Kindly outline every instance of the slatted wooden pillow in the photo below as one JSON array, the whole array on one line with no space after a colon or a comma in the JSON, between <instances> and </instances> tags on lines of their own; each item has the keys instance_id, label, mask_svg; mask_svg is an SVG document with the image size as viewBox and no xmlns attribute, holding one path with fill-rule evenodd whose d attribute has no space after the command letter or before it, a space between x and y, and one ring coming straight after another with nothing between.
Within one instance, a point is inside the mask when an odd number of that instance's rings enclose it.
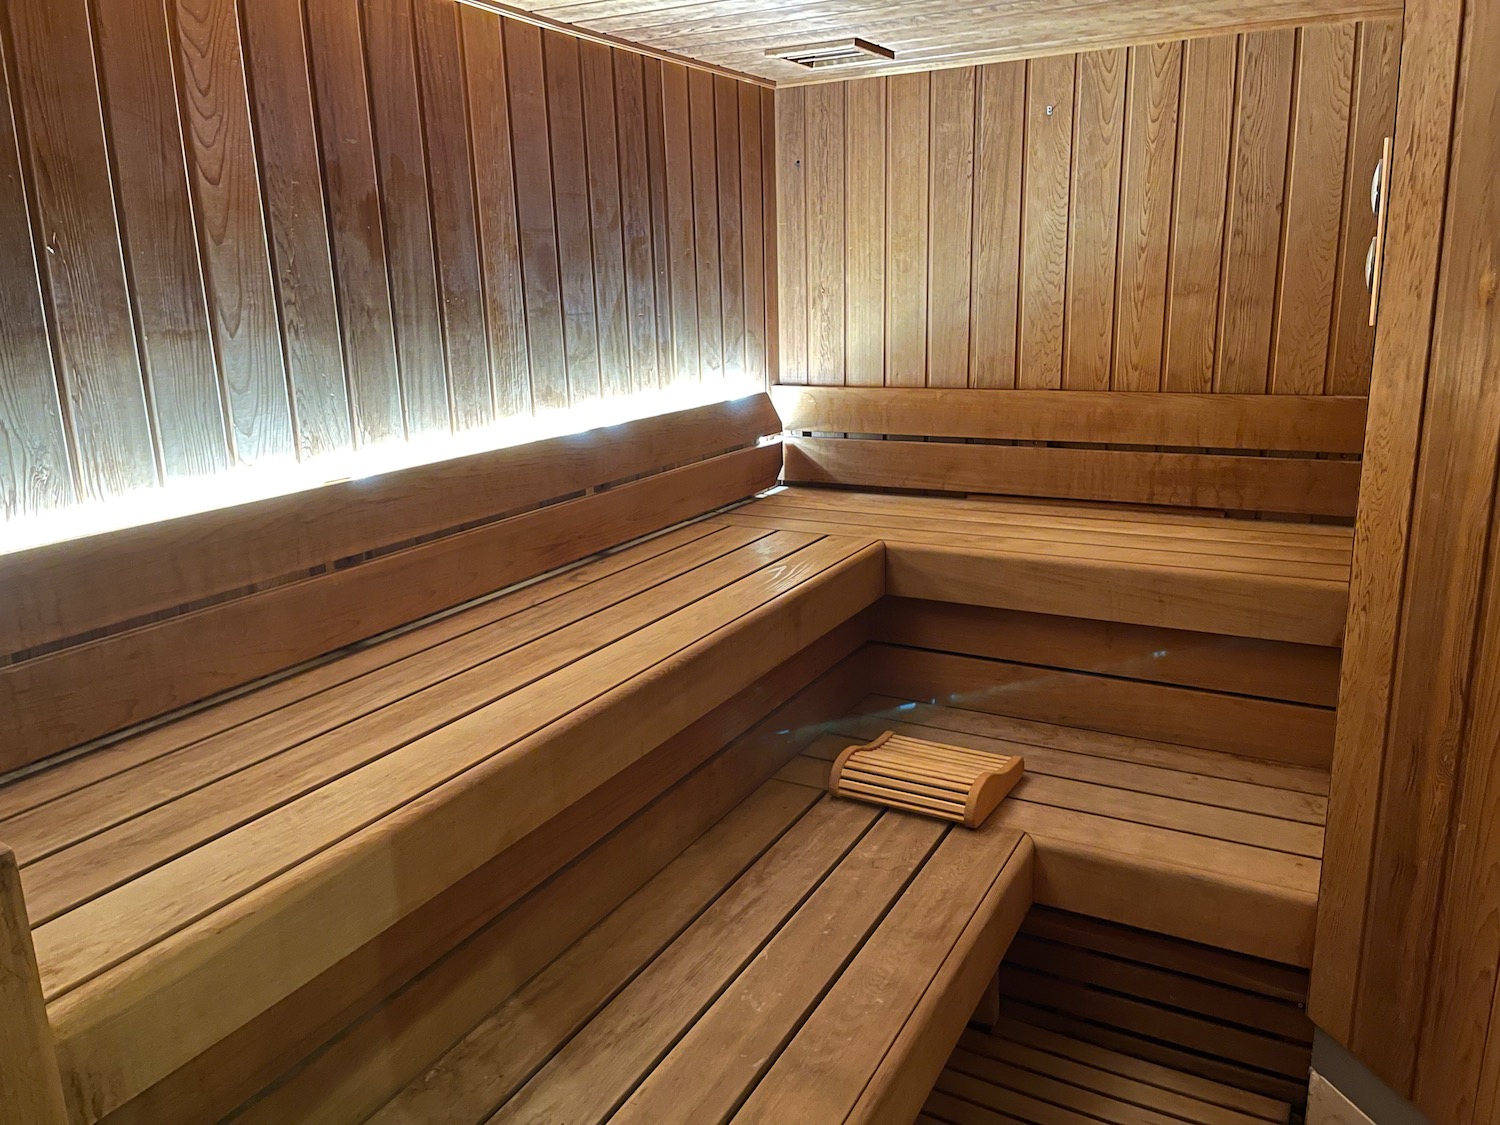
<instances>
[{"instance_id":1,"label":"slatted wooden pillow","mask_svg":"<svg viewBox=\"0 0 1500 1125\"><path fill-rule=\"evenodd\" d=\"M1021 756L1000 756L886 732L868 744L849 747L838 756L831 772L830 791L839 796L884 805L961 823L973 829L983 823L1020 779L1025 764Z\"/></svg>"}]
</instances>

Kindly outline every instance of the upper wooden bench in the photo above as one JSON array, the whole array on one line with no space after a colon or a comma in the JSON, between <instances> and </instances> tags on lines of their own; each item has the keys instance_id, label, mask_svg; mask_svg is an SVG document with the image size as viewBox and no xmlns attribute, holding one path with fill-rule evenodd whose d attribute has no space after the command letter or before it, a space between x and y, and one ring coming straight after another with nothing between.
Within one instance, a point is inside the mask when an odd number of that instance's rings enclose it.
<instances>
[{"instance_id":1,"label":"upper wooden bench","mask_svg":"<svg viewBox=\"0 0 1500 1125\"><path fill-rule=\"evenodd\" d=\"M873 602L883 591L882 549L864 539L747 530L701 521L466 608L10 781L0 789L0 837L19 863L24 905L12 894L0 927L12 941L30 925L44 1007L74 1121L100 1118L289 995ZM0 670L12 764L40 757L61 739L46 718L75 712L62 724L69 740L195 698L692 516L771 484L780 450L751 447L637 481L57 651ZM318 493L270 504L289 520L257 522L261 540L205 535L217 515L125 536L8 557L1 565L38 595L8 607L7 643L45 643L58 633L150 612L181 581L186 595L263 577L267 568L317 560L288 537L343 552L356 532ZM661 443L654 456L665 466L756 437L776 425L762 400L632 427L637 435L674 427L701 440ZM399 540L435 522L473 514L480 501L420 489L419 502L387 480L358 486L366 532ZM537 472L565 493L614 473L565 440L541 461ZM507 489L478 473L473 488L508 511L526 488ZM144 574L141 584L108 582L117 567ZM161 652L160 663L131 660L131 653Z\"/></svg>"},{"instance_id":2,"label":"upper wooden bench","mask_svg":"<svg viewBox=\"0 0 1500 1125\"><path fill-rule=\"evenodd\" d=\"M872 536L887 546L888 590L891 595L1326 646L1342 643L1353 535L1350 527L1284 520L1224 519L1223 510L1352 516L1356 499L1364 419L1364 400L1320 397L778 387L775 396L789 432L892 435L883 441L860 437L788 437L783 478L792 488L739 509L726 518L743 525ZM873 487L961 494L912 496L871 493ZM1159 448L1236 450L1240 453L1161 452ZM1161 510L1161 505L1216 510L1221 514Z\"/></svg>"}]
</instances>

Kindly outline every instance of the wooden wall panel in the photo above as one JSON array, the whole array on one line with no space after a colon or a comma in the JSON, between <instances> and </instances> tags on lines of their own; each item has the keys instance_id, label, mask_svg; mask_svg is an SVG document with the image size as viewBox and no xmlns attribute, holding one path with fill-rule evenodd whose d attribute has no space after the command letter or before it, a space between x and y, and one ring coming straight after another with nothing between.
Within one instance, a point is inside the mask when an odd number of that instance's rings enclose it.
<instances>
[{"instance_id":1,"label":"wooden wall panel","mask_svg":"<svg viewBox=\"0 0 1500 1125\"><path fill-rule=\"evenodd\" d=\"M1373 335L1358 325L1369 206L1352 182L1366 179L1392 118L1392 70L1400 42L1396 23L1342 21L999 63L779 90L783 356L809 356L804 367L783 362L781 380L870 385L1199 392L1362 393L1368 381ZM884 157L884 222L878 226L869 170ZM838 278L798 273L842 260L849 266ZM843 134L821 127L831 105L846 116ZM876 260L884 263L884 293L872 281ZM828 194L842 165L844 191Z\"/></svg>"},{"instance_id":2,"label":"wooden wall panel","mask_svg":"<svg viewBox=\"0 0 1500 1125\"><path fill-rule=\"evenodd\" d=\"M368 446L485 428L509 417L706 377L765 380L770 364L767 217L772 207L764 90L748 82L661 63L626 50L538 28L450 0L110 0L7 0L0 13L0 521L272 462L284 465Z\"/></svg>"},{"instance_id":3,"label":"wooden wall panel","mask_svg":"<svg viewBox=\"0 0 1500 1125\"><path fill-rule=\"evenodd\" d=\"M1500 306L1495 302L1500 203L1492 185L1500 144L1493 122L1500 102L1500 9L1456 0L1413 0L1402 50L1390 220L1371 394L1367 500L1361 506L1354 559L1348 657L1344 670L1310 1008L1313 1019L1436 1125L1495 1121L1500 1110L1500 991L1500 848L1495 811L1500 795L1500 569L1500 502L1495 485L1500 453L1500 401L1492 374L1500 358ZM1387 61L1378 33L1357 39L1356 88L1383 84ZM1350 145L1359 146L1364 128L1356 111Z\"/></svg>"}]
</instances>

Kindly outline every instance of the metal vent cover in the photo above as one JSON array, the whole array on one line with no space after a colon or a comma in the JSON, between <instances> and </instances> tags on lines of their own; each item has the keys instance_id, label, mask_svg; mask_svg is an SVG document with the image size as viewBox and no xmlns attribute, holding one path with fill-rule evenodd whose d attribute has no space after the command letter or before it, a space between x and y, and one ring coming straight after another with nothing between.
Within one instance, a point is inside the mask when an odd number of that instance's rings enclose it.
<instances>
[{"instance_id":1,"label":"metal vent cover","mask_svg":"<svg viewBox=\"0 0 1500 1125\"><path fill-rule=\"evenodd\" d=\"M766 51L767 57L777 58L811 69L815 69L894 60L897 56L894 51L857 37L772 48Z\"/></svg>"}]
</instances>

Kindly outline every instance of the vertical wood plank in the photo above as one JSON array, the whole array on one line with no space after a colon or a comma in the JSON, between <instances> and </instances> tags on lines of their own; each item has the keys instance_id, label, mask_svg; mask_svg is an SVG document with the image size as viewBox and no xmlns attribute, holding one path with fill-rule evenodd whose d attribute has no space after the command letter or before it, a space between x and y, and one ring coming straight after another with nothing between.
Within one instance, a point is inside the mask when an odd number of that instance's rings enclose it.
<instances>
[{"instance_id":1,"label":"vertical wood plank","mask_svg":"<svg viewBox=\"0 0 1500 1125\"><path fill-rule=\"evenodd\" d=\"M459 431L487 425L494 420L495 404L486 326L470 153L468 113L459 30L459 6L450 0L413 0L415 6L422 114L427 140L428 170L444 339L455 428Z\"/></svg>"},{"instance_id":2,"label":"vertical wood plank","mask_svg":"<svg viewBox=\"0 0 1500 1125\"><path fill-rule=\"evenodd\" d=\"M884 323L885 304L886 126L886 79L877 77L850 82L847 87L846 124L846 182L844 191L846 214L846 384L883 386L884 382L885 338Z\"/></svg>"},{"instance_id":3,"label":"vertical wood plank","mask_svg":"<svg viewBox=\"0 0 1500 1125\"><path fill-rule=\"evenodd\" d=\"M927 385L963 387L968 385L971 293L975 101L975 69L964 67L934 71L931 78L931 133L928 346Z\"/></svg>"},{"instance_id":4,"label":"vertical wood plank","mask_svg":"<svg viewBox=\"0 0 1500 1125\"><path fill-rule=\"evenodd\" d=\"M653 231L651 207L651 179L647 153L647 111L643 59L631 52L613 52L621 198L621 226L623 246L632 388L639 391L657 387L659 374L656 329L656 299L653 254Z\"/></svg>"},{"instance_id":5,"label":"vertical wood plank","mask_svg":"<svg viewBox=\"0 0 1500 1125\"><path fill-rule=\"evenodd\" d=\"M1020 235L1026 66L1024 62L985 65L978 70L971 333L970 346L970 386L978 387L1013 388L1016 384L1016 354L1020 269Z\"/></svg>"},{"instance_id":6,"label":"vertical wood plank","mask_svg":"<svg viewBox=\"0 0 1500 1125\"><path fill-rule=\"evenodd\" d=\"M1321 394L1325 383L1338 260L1354 60L1354 24L1344 23L1307 26L1298 32L1296 87L1294 97L1282 248L1271 370L1271 390L1276 393Z\"/></svg>"},{"instance_id":7,"label":"vertical wood plank","mask_svg":"<svg viewBox=\"0 0 1500 1125\"><path fill-rule=\"evenodd\" d=\"M689 71L689 103L692 203L697 280L699 351L702 380L720 380L724 374L723 315L717 174L717 150L713 75L695 68Z\"/></svg>"},{"instance_id":8,"label":"vertical wood plank","mask_svg":"<svg viewBox=\"0 0 1500 1125\"><path fill-rule=\"evenodd\" d=\"M169 480L218 473L231 463L226 425L186 171L170 30L163 5L155 0L122 0L94 7L107 124L112 138L120 216L156 422L156 439L165 477Z\"/></svg>"},{"instance_id":9,"label":"vertical wood plank","mask_svg":"<svg viewBox=\"0 0 1500 1125\"><path fill-rule=\"evenodd\" d=\"M1487 928L1496 924L1492 906L1468 898L1480 878L1494 879L1493 862L1463 851L1468 836L1495 816L1493 807L1478 803L1487 783L1476 778L1497 747L1469 741L1471 713L1498 685L1473 679L1486 584L1494 569L1492 526L1496 519L1496 471L1500 458L1500 391L1492 375L1500 361L1500 304L1496 300L1500 237L1500 196L1493 183L1500 145L1494 122L1500 102L1500 12L1492 5L1464 6L1454 107L1454 138L1447 178L1446 214L1433 320L1401 621L1378 815L1352 1047L1360 1059L1404 1097L1416 1092L1450 1111L1474 1087L1477 1042L1464 1043L1460 1018L1472 1029L1483 996L1463 995L1475 982L1476 937L1489 949L1479 987L1493 991L1496 969L1493 932L1480 936L1462 924L1464 913ZM1457 907L1456 928L1440 935L1437 922L1445 897ZM1426 14L1458 28L1457 10L1433 5ZM1419 1049L1433 1067L1420 1087L1415 1083ZM1455 839L1464 858L1443 886ZM1419 173L1437 179L1435 167L1417 165ZM1450 1121L1486 1119L1459 1112Z\"/></svg>"},{"instance_id":10,"label":"vertical wood plank","mask_svg":"<svg viewBox=\"0 0 1500 1125\"><path fill-rule=\"evenodd\" d=\"M561 279L561 295L570 402L575 405L598 398L602 392L588 191L588 179L582 115L582 98L578 40L555 31L542 32L548 121L551 141L553 199L556 212L556 233Z\"/></svg>"},{"instance_id":11,"label":"vertical wood plank","mask_svg":"<svg viewBox=\"0 0 1500 1125\"><path fill-rule=\"evenodd\" d=\"M480 258L496 418L528 414L532 411L529 363L526 338L526 316L509 117L509 101L500 17L472 6L459 5L471 133Z\"/></svg>"},{"instance_id":12,"label":"vertical wood plank","mask_svg":"<svg viewBox=\"0 0 1500 1125\"><path fill-rule=\"evenodd\" d=\"M887 79L888 123L886 273L886 344L885 379L888 386L923 386L926 380L928 307L929 161L931 116L931 73L894 75Z\"/></svg>"},{"instance_id":13,"label":"vertical wood plank","mask_svg":"<svg viewBox=\"0 0 1500 1125\"><path fill-rule=\"evenodd\" d=\"M48 1021L16 857L11 850L0 845L0 1107L5 1111L5 1120L20 1125L66 1125L69 1120L52 1032Z\"/></svg>"},{"instance_id":14,"label":"vertical wood plank","mask_svg":"<svg viewBox=\"0 0 1500 1125\"><path fill-rule=\"evenodd\" d=\"M255 145L260 160L270 226L272 265L301 456L313 457L351 448L352 434L315 123L301 0L264 0L244 7L243 18Z\"/></svg>"},{"instance_id":15,"label":"vertical wood plank","mask_svg":"<svg viewBox=\"0 0 1500 1125\"><path fill-rule=\"evenodd\" d=\"M778 278L779 274L779 204L777 187L778 167L777 104L775 90L767 88L759 90L761 127L762 181L766 322L766 355L768 383L778 382L781 369L781 346Z\"/></svg>"},{"instance_id":16,"label":"vertical wood plank","mask_svg":"<svg viewBox=\"0 0 1500 1125\"><path fill-rule=\"evenodd\" d=\"M1065 326L1061 385L1066 389L1109 389L1115 312L1116 270L1120 235L1121 169L1124 132L1127 52L1122 49L1079 54L1073 116L1072 182L1069 204Z\"/></svg>"},{"instance_id":17,"label":"vertical wood plank","mask_svg":"<svg viewBox=\"0 0 1500 1125\"><path fill-rule=\"evenodd\" d=\"M0 50L0 260L7 264L0 272L0 519L9 520L73 504L76 498L31 229L6 57Z\"/></svg>"},{"instance_id":18,"label":"vertical wood plank","mask_svg":"<svg viewBox=\"0 0 1500 1125\"><path fill-rule=\"evenodd\" d=\"M740 108L736 81L718 75L714 80L714 100L716 123L718 214L725 375L738 382L747 372L744 235L742 229Z\"/></svg>"},{"instance_id":19,"label":"vertical wood plank","mask_svg":"<svg viewBox=\"0 0 1500 1125\"><path fill-rule=\"evenodd\" d=\"M504 20L502 24L511 119L516 198L524 290L532 401L536 410L561 410L569 405L568 363L564 340L559 258L553 199L552 162L540 29L517 21Z\"/></svg>"},{"instance_id":20,"label":"vertical wood plank","mask_svg":"<svg viewBox=\"0 0 1500 1125\"><path fill-rule=\"evenodd\" d=\"M1032 60L1028 65L1022 217L1022 271L1017 386L1025 388L1061 388L1062 378L1065 302L1075 66L1073 55Z\"/></svg>"},{"instance_id":21,"label":"vertical wood plank","mask_svg":"<svg viewBox=\"0 0 1500 1125\"><path fill-rule=\"evenodd\" d=\"M1369 206L1369 185L1386 137L1393 135L1401 33L1398 21L1365 21L1356 26L1356 65L1349 126L1350 132L1334 304L1325 393L1341 395L1368 394L1374 347L1374 330L1368 324L1369 294L1364 281L1365 254L1375 233L1375 218Z\"/></svg>"},{"instance_id":22,"label":"vertical wood plank","mask_svg":"<svg viewBox=\"0 0 1500 1125\"><path fill-rule=\"evenodd\" d=\"M765 186L761 89L749 83L738 83L737 87L740 121L741 232L744 251L743 286L745 301L745 369L748 376L765 385L768 377L766 314L767 270L765 256Z\"/></svg>"},{"instance_id":23,"label":"vertical wood plank","mask_svg":"<svg viewBox=\"0 0 1500 1125\"><path fill-rule=\"evenodd\" d=\"M330 219L336 287L356 444L363 445L403 440L406 435L389 278L386 267L384 222L381 211L358 0L317 0L304 4L318 120L322 167Z\"/></svg>"},{"instance_id":24,"label":"vertical wood plank","mask_svg":"<svg viewBox=\"0 0 1500 1125\"><path fill-rule=\"evenodd\" d=\"M1401 281L1385 291L1377 335L1351 584L1351 611L1347 628L1309 1004L1311 1018L1341 1043L1353 1046L1356 1011L1373 978L1364 977L1362 959L1382 791L1376 782L1390 753L1391 703L1402 630L1412 620L1403 616L1402 598L1413 569L1408 556L1425 399L1433 377L1429 359L1447 211L1448 178L1433 171L1449 167L1463 4L1458 0L1414 5L1401 48L1399 122L1384 270ZM1434 676L1432 683L1450 693L1450 685Z\"/></svg>"},{"instance_id":25,"label":"vertical wood plank","mask_svg":"<svg viewBox=\"0 0 1500 1125\"><path fill-rule=\"evenodd\" d=\"M807 87L806 103L808 352L808 383L822 385L842 385L845 375L845 84L827 83Z\"/></svg>"},{"instance_id":26,"label":"vertical wood plank","mask_svg":"<svg viewBox=\"0 0 1500 1125\"><path fill-rule=\"evenodd\" d=\"M807 152L806 111L807 87L794 87L775 92L776 130L776 201L778 232L777 244L781 249L776 263L778 284L777 306L778 324L779 382L791 384L808 383L808 276L807 179L804 161Z\"/></svg>"},{"instance_id":27,"label":"vertical wood plank","mask_svg":"<svg viewBox=\"0 0 1500 1125\"><path fill-rule=\"evenodd\" d=\"M1168 256L1172 233L1173 178L1177 148L1177 125L1182 67L1182 43L1174 42L1130 48L1130 86L1127 99L1118 286L1112 389L1122 391L1155 391L1163 389L1163 354L1167 300Z\"/></svg>"},{"instance_id":28,"label":"vertical wood plank","mask_svg":"<svg viewBox=\"0 0 1500 1125\"><path fill-rule=\"evenodd\" d=\"M681 64L662 62L661 67L664 126L663 130L666 191L666 228L669 256L673 355L672 382L699 382L703 376L700 355L697 258L695 243L695 225L688 71Z\"/></svg>"},{"instance_id":29,"label":"vertical wood plank","mask_svg":"<svg viewBox=\"0 0 1500 1125\"><path fill-rule=\"evenodd\" d=\"M1233 35L1186 41L1184 49L1169 277L1163 391L1204 392L1213 390L1223 255L1238 40Z\"/></svg>"},{"instance_id":30,"label":"vertical wood plank","mask_svg":"<svg viewBox=\"0 0 1500 1125\"><path fill-rule=\"evenodd\" d=\"M670 270L671 253L665 143L665 105L661 61L650 58L643 60L645 85L647 164L649 173L658 360L658 383L664 387L674 381L676 372L675 344L673 336L674 312Z\"/></svg>"},{"instance_id":31,"label":"vertical wood plank","mask_svg":"<svg viewBox=\"0 0 1500 1125\"><path fill-rule=\"evenodd\" d=\"M419 107L411 0L365 0L363 7L370 97L399 367L409 435L449 431L452 427L445 354L441 328L423 132Z\"/></svg>"},{"instance_id":32,"label":"vertical wood plank","mask_svg":"<svg viewBox=\"0 0 1500 1125\"><path fill-rule=\"evenodd\" d=\"M1286 170L1296 34L1292 29L1251 33L1241 36L1226 251L1224 261L1215 391L1235 393L1264 393L1267 389L1271 354L1276 282Z\"/></svg>"},{"instance_id":33,"label":"vertical wood plank","mask_svg":"<svg viewBox=\"0 0 1500 1125\"><path fill-rule=\"evenodd\" d=\"M60 369L74 441L79 486L85 498L102 499L156 484L157 475L143 379L121 250L86 0L14 0L8 5L15 56L15 89L29 151L35 217L45 245L41 257L54 319Z\"/></svg>"},{"instance_id":34,"label":"vertical wood plank","mask_svg":"<svg viewBox=\"0 0 1500 1125\"><path fill-rule=\"evenodd\" d=\"M633 388L626 294L619 157L616 135L617 123L613 50L599 43L579 42L587 158L590 216L593 242L594 288L598 317L599 363L603 392L606 397L628 394Z\"/></svg>"}]
</instances>

